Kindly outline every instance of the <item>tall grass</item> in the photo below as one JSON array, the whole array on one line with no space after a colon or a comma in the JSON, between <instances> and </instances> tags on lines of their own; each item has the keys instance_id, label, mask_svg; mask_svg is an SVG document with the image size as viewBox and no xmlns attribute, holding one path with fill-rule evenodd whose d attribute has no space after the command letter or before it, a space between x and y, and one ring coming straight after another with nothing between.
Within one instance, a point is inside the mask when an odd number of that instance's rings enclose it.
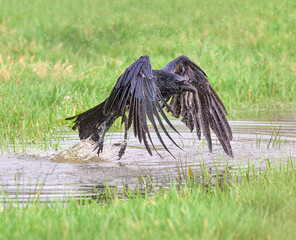
<instances>
[{"instance_id":1,"label":"tall grass","mask_svg":"<svg viewBox=\"0 0 296 240\"><path fill-rule=\"evenodd\" d=\"M295 166L289 158L275 167L268 165L266 170L254 171L249 167L248 171L239 170L229 175L229 179L221 179L220 183L212 186L201 185L194 181L189 182L186 186L180 189L176 186L172 186L169 191L164 190L153 194L144 196L136 194L131 191L127 192L124 199L120 199L117 194L113 194L111 200L105 203L93 201L78 202L74 199L65 203L59 201L42 204L37 201L31 204L23 205L14 204L0 205L0 239L7 239L137 239L294 239L296 232L295 228L296 204L295 199L296 193L295 176L296 178ZM196 177L193 172L191 180ZM252 171L252 175L244 174Z\"/></svg>"},{"instance_id":2,"label":"tall grass","mask_svg":"<svg viewBox=\"0 0 296 240\"><path fill-rule=\"evenodd\" d=\"M46 134L65 126L64 118L92 107L106 97L122 71L141 55L148 54L154 68L160 68L172 59L181 54L187 55L200 65L207 73L211 82L233 116L237 109L269 107L284 107L288 101L295 106L295 77L296 69L294 44L296 40L295 32L296 6L294 2L289 0L277 1L222 1L213 0L196 2L192 0L166 2L153 0L142 1L60 0L47 1L35 0L26 0L21 2L17 0L6 1L0 0L0 128L1 142L13 139L26 142L42 140Z\"/></svg>"}]
</instances>

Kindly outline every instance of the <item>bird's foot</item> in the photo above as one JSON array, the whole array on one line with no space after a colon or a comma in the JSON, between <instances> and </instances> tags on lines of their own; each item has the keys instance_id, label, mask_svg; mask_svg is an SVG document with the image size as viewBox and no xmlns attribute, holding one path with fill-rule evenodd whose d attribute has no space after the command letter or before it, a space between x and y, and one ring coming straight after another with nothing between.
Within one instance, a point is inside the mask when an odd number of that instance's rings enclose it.
<instances>
[{"instance_id":1,"label":"bird's foot","mask_svg":"<svg viewBox=\"0 0 296 240\"><path fill-rule=\"evenodd\" d=\"M121 158L124 154L126 149L127 143L125 140L121 145L121 146L120 150L118 154L119 158L118 160L122 159Z\"/></svg>"},{"instance_id":2,"label":"bird's foot","mask_svg":"<svg viewBox=\"0 0 296 240\"><path fill-rule=\"evenodd\" d=\"M94 152L97 148L98 150L97 151L97 155L99 156L101 152L102 154L103 148L103 141L99 141L94 149Z\"/></svg>"},{"instance_id":3,"label":"bird's foot","mask_svg":"<svg viewBox=\"0 0 296 240\"><path fill-rule=\"evenodd\" d=\"M123 149L121 148L119 152L118 157L119 157L118 159L119 161L124 154L125 153L125 149Z\"/></svg>"}]
</instances>

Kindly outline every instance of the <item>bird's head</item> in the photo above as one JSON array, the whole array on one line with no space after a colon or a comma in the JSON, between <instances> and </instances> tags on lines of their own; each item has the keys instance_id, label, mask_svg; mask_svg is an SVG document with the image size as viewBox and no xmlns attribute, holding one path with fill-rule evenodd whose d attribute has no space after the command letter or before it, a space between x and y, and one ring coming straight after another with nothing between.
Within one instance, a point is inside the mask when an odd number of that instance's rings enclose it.
<instances>
[{"instance_id":1,"label":"bird's head","mask_svg":"<svg viewBox=\"0 0 296 240\"><path fill-rule=\"evenodd\" d=\"M173 81L171 81L171 88L175 90L175 93L183 92L187 91L192 92L196 92L196 89L189 83L187 79L180 75L174 74L175 75Z\"/></svg>"},{"instance_id":2,"label":"bird's head","mask_svg":"<svg viewBox=\"0 0 296 240\"><path fill-rule=\"evenodd\" d=\"M167 97L173 95L171 94L179 93L187 91L192 92L196 92L196 89L190 84L186 78L180 75L165 71L161 70L156 70L158 71L154 71L155 81L161 92L163 96Z\"/></svg>"}]
</instances>

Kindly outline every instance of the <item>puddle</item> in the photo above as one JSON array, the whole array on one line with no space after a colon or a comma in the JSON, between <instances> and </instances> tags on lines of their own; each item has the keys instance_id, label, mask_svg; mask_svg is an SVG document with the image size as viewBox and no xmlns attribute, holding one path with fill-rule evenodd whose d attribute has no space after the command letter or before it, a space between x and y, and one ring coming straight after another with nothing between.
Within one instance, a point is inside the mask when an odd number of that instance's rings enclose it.
<instances>
[{"instance_id":1,"label":"puddle","mask_svg":"<svg viewBox=\"0 0 296 240\"><path fill-rule=\"evenodd\" d=\"M164 186L170 183L175 176L182 175L187 176L188 167L190 166L194 174L200 176L202 163L212 176L216 178L217 172L215 166L218 166L218 175L223 175L226 164L234 170L239 167L246 167L255 163L257 168L264 168L267 162L277 163L285 159L289 156L292 160L296 160L296 116L292 114L288 116L278 115L273 119L263 121L257 118L230 121L233 134L232 146L235 158L230 158L226 155L213 134L213 153L209 153L204 140L198 141L196 135L192 133L179 121L172 121L181 134L182 139L178 134L171 132L172 136L184 151L171 144L167 144L170 150L176 158L174 158L165 151L157 140L154 142L162 158L154 152L152 158L131 132L129 138L125 155L119 161L117 155L119 147L112 145L123 140L123 133L111 133L107 136L103 153L98 157L92 150L94 146L88 142L80 142L76 132L60 145L63 149L54 154L46 153L9 154L5 153L0 156L0 197L4 201L16 199L21 202L27 202L37 197L42 201L57 199L65 200L71 197L87 196L93 198L103 191L106 181L110 187L117 187L119 192L123 189L123 183L125 188L134 188L140 184L144 184L141 177L151 177L154 184L160 184ZM153 139L157 137L152 133Z\"/></svg>"}]
</instances>

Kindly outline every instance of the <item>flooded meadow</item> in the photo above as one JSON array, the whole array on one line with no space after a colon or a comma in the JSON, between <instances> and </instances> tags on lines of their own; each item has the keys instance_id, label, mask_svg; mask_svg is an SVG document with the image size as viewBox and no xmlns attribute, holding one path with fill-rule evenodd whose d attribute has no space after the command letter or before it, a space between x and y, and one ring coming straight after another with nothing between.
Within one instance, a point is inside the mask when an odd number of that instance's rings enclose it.
<instances>
[{"instance_id":1,"label":"flooded meadow","mask_svg":"<svg viewBox=\"0 0 296 240\"><path fill-rule=\"evenodd\" d=\"M0 197L5 201L16 199L20 202L27 202L37 198L42 201L47 201L56 199L63 200L73 197L95 198L105 191L105 186L115 189L120 196L123 190L137 188L146 190L150 187L165 187L174 182L178 184L184 184L191 175L202 183L205 169L213 179L225 176L225 171L235 171L247 169L262 169L271 164L278 164L289 159L296 161L296 113L292 110L284 112L274 112L268 115L258 116L230 121L230 125L233 131L232 145L234 158L227 157L218 141L212 132L213 144L213 150L211 154L204 139L199 141L195 133L191 133L181 121L176 120L171 121L181 135L170 132L174 139L182 148L182 151L167 140L168 146L174 157L164 150L153 132L152 136L159 155L154 151L151 157L141 143L133 136L133 132L130 132L126 151L122 158L118 160L119 143L123 140L123 132L110 132L106 138L104 149L99 158L96 154L93 143L86 141L80 142L77 132L73 132L61 141L58 151L43 151L28 147L28 151L23 154L15 154L4 152L0 157L0 180L1 192Z\"/></svg>"}]
</instances>

